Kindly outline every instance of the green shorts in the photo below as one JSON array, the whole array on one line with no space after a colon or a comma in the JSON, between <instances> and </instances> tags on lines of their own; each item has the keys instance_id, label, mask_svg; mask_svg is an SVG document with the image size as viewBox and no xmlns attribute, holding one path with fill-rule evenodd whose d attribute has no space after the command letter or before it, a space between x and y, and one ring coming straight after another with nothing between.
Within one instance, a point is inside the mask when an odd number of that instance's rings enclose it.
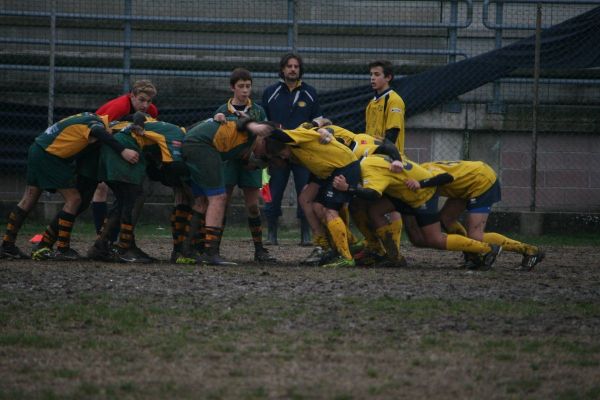
<instances>
[{"instance_id":1,"label":"green shorts","mask_svg":"<svg viewBox=\"0 0 600 400\"><path fill-rule=\"evenodd\" d=\"M27 184L44 190L51 191L58 189L64 189L75 188L76 184L76 168L75 161L71 159L64 159L46 152L42 147L35 143L30 146L28 153L27 168Z\"/></svg>"},{"instance_id":2,"label":"green shorts","mask_svg":"<svg viewBox=\"0 0 600 400\"><path fill-rule=\"evenodd\" d=\"M240 188L262 188L262 170L258 169L253 170L245 169L242 159L233 159L225 162L224 165L224 174L226 186L237 186Z\"/></svg>"},{"instance_id":3,"label":"green shorts","mask_svg":"<svg viewBox=\"0 0 600 400\"><path fill-rule=\"evenodd\" d=\"M215 148L208 144L195 142L184 142L182 149L183 157L190 172L190 177L193 183L200 187L207 195L214 193L221 192L225 186L223 163L220 153Z\"/></svg>"},{"instance_id":4,"label":"green shorts","mask_svg":"<svg viewBox=\"0 0 600 400\"><path fill-rule=\"evenodd\" d=\"M83 176L92 180L97 180L100 151L101 147L99 143L98 144L88 145L87 148L77 155L76 166L77 175Z\"/></svg>"},{"instance_id":5,"label":"green shorts","mask_svg":"<svg viewBox=\"0 0 600 400\"><path fill-rule=\"evenodd\" d=\"M138 162L135 164L131 164L122 158L120 154L116 153L111 147L103 145L100 151L100 159L98 171L98 180L106 182L119 182L137 185L141 185L146 175L146 166L144 157L140 157Z\"/></svg>"}]
</instances>

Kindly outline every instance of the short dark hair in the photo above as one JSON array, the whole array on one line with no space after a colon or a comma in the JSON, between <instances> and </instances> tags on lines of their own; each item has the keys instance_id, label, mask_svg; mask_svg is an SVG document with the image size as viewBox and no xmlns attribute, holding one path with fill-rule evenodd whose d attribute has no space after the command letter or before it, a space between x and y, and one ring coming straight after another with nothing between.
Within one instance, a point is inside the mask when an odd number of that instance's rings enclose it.
<instances>
[{"instance_id":1,"label":"short dark hair","mask_svg":"<svg viewBox=\"0 0 600 400\"><path fill-rule=\"evenodd\" d=\"M270 137L265 138L265 146L267 155L269 158L278 157L280 152L285 149L286 144Z\"/></svg>"},{"instance_id":2,"label":"short dark hair","mask_svg":"<svg viewBox=\"0 0 600 400\"><path fill-rule=\"evenodd\" d=\"M236 68L231 72L230 79L230 84L233 88L237 82L241 80L248 81L252 81L251 73L247 69L239 67L240 68Z\"/></svg>"},{"instance_id":3,"label":"short dark hair","mask_svg":"<svg viewBox=\"0 0 600 400\"><path fill-rule=\"evenodd\" d=\"M390 61L386 60L376 60L368 64L369 71L370 70L375 67L382 67L383 71L385 77L390 76L391 76L390 82L391 81L392 81L394 77L393 69L393 65Z\"/></svg>"},{"instance_id":4,"label":"short dark hair","mask_svg":"<svg viewBox=\"0 0 600 400\"><path fill-rule=\"evenodd\" d=\"M299 55L295 53L287 53L281 57L280 62L279 76L283 79L284 78L283 71L284 68L287 64L290 59L295 59L298 61L299 67L299 78L302 78L303 72L304 70L303 65L303 61L300 55Z\"/></svg>"}]
</instances>

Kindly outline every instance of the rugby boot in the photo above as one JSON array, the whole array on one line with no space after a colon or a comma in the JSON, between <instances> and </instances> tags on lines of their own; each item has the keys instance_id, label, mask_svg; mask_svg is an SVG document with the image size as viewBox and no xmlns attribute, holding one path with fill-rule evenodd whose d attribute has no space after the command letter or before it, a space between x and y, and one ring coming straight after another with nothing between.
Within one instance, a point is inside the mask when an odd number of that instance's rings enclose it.
<instances>
[{"instance_id":1,"label":"rugby boot","mask_svg":"<svg viewBox=\"0 0 600 400\"><path fill-rule=\"evenodd\" d=\"M43 242L39 242L33 247L31 255L31 259L36 260L46 260L52 258L53 252L52 248L47 246Z\"/></svg>"},{"instance_id":2,"label":"rugby boot","mask_svg":"<svg viewBox=\"0 0 600 400\"><path fill-rule=\"evenodd\" d=\"M28 259L30 258L27 254L20 250L17 246L12 243L8 244L6 243L1 246L0 251L1 258L16 259Z\"/></svg>"},{"instance_id":3,"label":"rugby boot","mask_svg":"<svg viewBox=\"0 0 600 400\"><path fill-rule=\"evenodd\" d=\"M524 271L530 271L539 263L545 258L545 253L543 250L539 249L538 250L535 254L531 255L523 255L522 261L521 264L520 269Z\"/></svg>"},{"instance_id":4,"label":"rugby boot","mask_svg":"<svg viewBox=\"0 0 600 400\"><path fill-rule=\"evenodd\" d=\"M305 259L300 262L300 266L301 265L315 266L318 265L324 253L323 249L319 246L315 246L312 251Z\"/></svg>"},{"instance_id":5,"label":"rugby boot","mask_svg":"<svg viewBox=\"0 0 600 400\"><path fill-rule=\"evenodd\" d=\"M82 259L82 258L79 253L75 250L69 247L70 248L66 248L62 249L60 248L54 251L51 258L54 260L59 261L74 261Z\"/></svg>"},{"instance_id":6,"label":"rugby boot","mask_svg":"<svg viewBox=\"0 0 600 400\"><path fill-rule=\"evenodd\" d=\"M500 255L500 254L502 250L502 246L492 244L491 246L491 250L487 253L483 255L483 262L480 268L478 269L484 270L488 270L492 268L494 263L495 263L497 256Z\"/></svg>"},{"instance_id":7,"label":"rugby boot","mask_svg":"<svg viewBox=\"0 0 600 400\"><path fill-rule=\"evenodd\" d=\"M269 251L265 248L261 246L255 249L254 257L254 261L260 263L276 263L277 259L269 253Z\"/></svg>"},{"instance_id":8,"label":"rugby boot","mask_svg":"<svg viewBox=\"0 0 600 400\"><path fill-rule=\"evenodd\" d=\"M354 267L356 262L352 259L349 260L342 257L338 257L327 264L322 265L323 268L345 268Z\"/></svg>"},{"instance_id":9,"label":"rugby boot","mask_svg":"<svg viewBox=\"0 0 600 400\"><path fill-rule=\"evenodd\" d=\"M103 240L96 240L92 246L88 249L87 253L87 257L90 259L100 261L115 261L112 252L110 251L110 247L108 242Z\"/></svg>"}]
</instances>

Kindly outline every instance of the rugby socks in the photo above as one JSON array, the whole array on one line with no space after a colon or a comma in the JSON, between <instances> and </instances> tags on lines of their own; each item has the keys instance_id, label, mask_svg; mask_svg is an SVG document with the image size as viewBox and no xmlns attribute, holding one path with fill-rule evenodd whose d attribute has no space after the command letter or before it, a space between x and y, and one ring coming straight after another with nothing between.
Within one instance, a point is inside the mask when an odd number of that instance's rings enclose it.
<instances>
[{"instance_id":1,"label":"rugby socks","mask_svg":"<svg viewBox=\"0 0 600 400\"><path fill-rule=\"evenodd\" d=\"M51 248L55 242L56 242L59 228L58 223L59 225L59 215L57 214L52 220L46 228L46 230L44 231L40 245L40 247L44 247Z\"/></svg>"},{"instance_id":2,"label":"rugby socks","mask_svg":"<svg viewBox=\"0 0 600 400\"><path fill-rule=\"evenodd\" d=\"M219 251L219 247L223 233L223 228L221 227L205 226L205 236L204 243L205 253L209 255L218 255Z\"/></svg>"},{"instance_id":3,"label":"rugby socks","mask_svg":"<svg viewBox=\"0 0 600 400\"><path fill-rule=\"evenodd\" d=\"M194 212L194 214L197 218L197 224L192 225L191 229L192 241L192 246L198 253L202 253L205 247L206 225L205 227L206 222L205 213L200 213Z\"/></svg>"},{"instance_id":4,"label":"rugby socks","mask_svg":"<svg viewBox=\"0 0 600 400\"><path fill-rule=\"evenodd\" d=\"M190 224L190 220L192 215L192 209L188 205L182 204L178 204L173 210L171 216L171 223L173 243L174 249L181 250L184 242L189 235Z\"/></svg>"},{"instance_id":5,"label":"rugby socks","mask_svg":"<svg viewBox=\"0 0 600 400\"><path fill-rule=\"evenodd\" d=\"M513 252L519 253L523 255L533 255L538 252L538 248L534 246L517 241L509 238L498 233L491 232L489 233L484 233L483 241L487 243L494 244L502 246L503 250Z\"/></svg>"},{"instance_id":6,"label":"rugby socks","mask_svg":"<svg viewBox=\"0 0 600 400\"><path fill-rule=\"evenodd\" d=\"M24 210L17 206L15 206L9 215L6 228L5 234L3 238L3 243L15 245L17 235L25 220L28 214L28 212Z\"/></svg>"},{"instance_id":7,"label":"rugby socks","mask_svg":"<svg viewBox=\"0 0 600 400\"><path fill-rule=\"evenodd\" d=\"M337 217L327 222L327 228L329 232L333 242L335 248L342 257L348 260L353 260L349 247L346 227L343 221L340 217Z\"/></svg>"},{"instance_id":8,"label":"rugby socks","mask_svg":"<svg viewBox=\"0 0 600 400\"><path fill-rule=\"evenodd\" d=\"M348 239L349 244L352 245L358 242L358 240L354 235L350 228L350 217L349 210L348 206L344 206L340 209L339 214L340 218L342 219L346 226Z\"/></svg>"},{"instance_id":9,"label":"rugby socks","mask_svg":"<svg viewBox=\"0 0 600 400\"><path fill-rule=\"evenodd\" d=\"M385 248L388 258L395 260L399 259L400 253L400 241L402 225L401 219L393 221L389 224L376 229L376 234Z\"/></svg>"},{"instance_id":10,"label":"rugby socks","mask_svg":"<svg viewBox=\"0 0 600 400\"><path fill-rule=\"evenodd\" d=\"M68 213L61 209L58 214L58 229L57 246L57 250L62 251L67 250L70 246L70 242L71 234L75 219L76 215Z\"/></svg>"},{"instance_id":11,"label":"rugby socks","mask_svg":"<svg viewBox=\"0 0 600 400\"><path fill-rule=\"evenodd\" d=\"M131 248L133 244L134 238L133 231L134 225L127 223L120 223L120 229L118 247L125 250Z\"/></svg>"},{"instance_id":12,"label":"rugby socks","mask_svg":"<svg viewBox=\"0 0 600 400\"><path fill-rule=\"evenodd\" d=\"M93 218L97 234L100 234L105 218L106 220L108 210L107 202L92 202L92 210Z\"/></svg>"},{"instance_id":13,"label":"rugby socks","mask_svg":"<svg viewBox=\"0 0 600 400\"><path fill-rule=\"evenodd\" d=\"M331 247L328 239L326 235L320 234L318 234L313 236L313 244L320 247L325 251L327 251L331 249Z\"/></svg>"},{"instance_id":14,"label":"rugby socks","mask_svg":"<svg viewBox=\"0 0 600 400\"><path fill-rule=\"evenodd\" d=\"M263 248L262 237L262 225L260 216L255 217L248 217L248 224L251 234L255 250Z\"/></svg>"},{"instance_id":15,"label":"rugby socks","mask_svg":"<svg viewBox=\"0 0 600 400\"><path fill-rule=\"evenodd\" d=\"M446 242L446 250L453 251L461 251L469 253L476 253L483 254L488 253L491 249L490 245L486 243L477 241L460 235L452 234L448 234Z\"/></svg>"},{"instance_id":16,"label":"rugby socks","mask_svg":"<svg viewBox=\"0 0 600 400\"><path fill-rule=\"evenodd\" d=\"M352 217L356 226L362 234L365 239L366 243L366 248L370 251L381 255L385 252L379 240L376 235L371 228L368 221L368 213L364 210L356 210L352 212Z\"/></svg>"},{"instance_id":17,"label":"rugby socks","mask_svg":"<svg viewBox=\"0 0 600 400\"><path fill-rule=\"evenodd\" d=\"M445 229L448 234L455 234L464 236L468 236L466 228L460 223L460 222L456 221L454 222L448 226L444 226Z\"/></svg>"}]
</instances>

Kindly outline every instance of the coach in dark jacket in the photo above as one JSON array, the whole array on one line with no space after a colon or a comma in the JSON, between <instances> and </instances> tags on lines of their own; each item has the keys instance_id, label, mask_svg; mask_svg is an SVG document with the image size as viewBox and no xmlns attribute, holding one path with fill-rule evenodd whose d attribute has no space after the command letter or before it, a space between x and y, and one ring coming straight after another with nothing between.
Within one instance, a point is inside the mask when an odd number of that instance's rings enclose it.
<instances>
[{"instance_id":1,"label":"coach in dark jacket","mask_svg":"<svg viewBox=\"0 0 600 400\"><path fill-rule=\"evenodd\" d=\"M262 105L266 112L267 119L279 123L285 129L294 129L304 122L310 121L320 116L320 112L316 89L301 80L304 71L302 59L298 54L288 53L281 58L279 71L280 81L266 88L263 93ZM282 215L281 204L284 192L291 172L293 173L296 192L297 196L308 182L309 172L306 168L297 164L290 164L284 167L270 168L269 172L271 176L270 183L272 202L266 203L265 213L268 223L268 243L277 245L277 236L278 218ZM297 217L301 219L301 245L311 246L310 229L299 204L297 210Z\"/></svg>"}]
</instances>

